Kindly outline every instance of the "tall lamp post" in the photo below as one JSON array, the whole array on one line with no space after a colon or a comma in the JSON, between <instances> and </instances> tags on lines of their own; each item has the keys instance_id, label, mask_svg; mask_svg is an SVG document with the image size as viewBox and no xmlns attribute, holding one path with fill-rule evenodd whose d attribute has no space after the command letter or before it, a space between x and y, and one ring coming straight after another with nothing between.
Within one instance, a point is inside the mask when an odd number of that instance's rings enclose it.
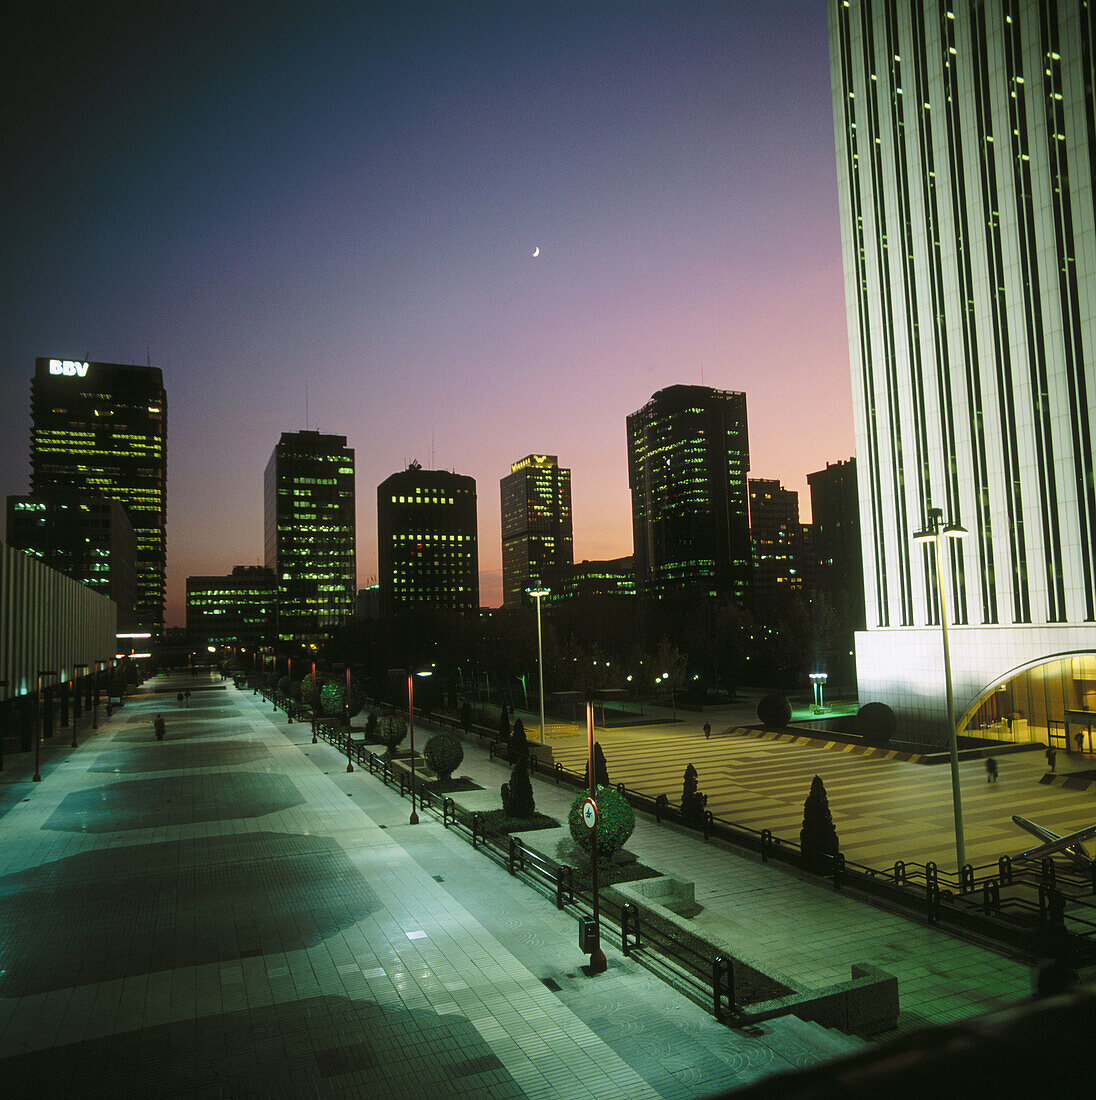
<instances>
[{"instance_id":1,"label":"tall lamp post","mask_svg":"<svg viewBox=\"0 0 1096 1100\"><path fill-rule=\"evenodd\" d=\"M37 670L37 712L35 747L35 771L33 777L33 782L41 782L41 777L39 763L39 751L42 738L42 724L43 720L42 707L42 676L53 676L58 673L54 670Z\"/></svg>"},{"instance_id":2,"label":"tall lamp post","mask_svg":"<svg viewBox=\"0 0 1096 1100\"><path fill-rule=\"evenodd\" d=\"M79 682L81 670L85 670L89 667L87 663L79 663L74 665L73 670L71 695L73 699L72 736L71 748L78 748L77 735L77 720L80 711L79 704Z\"/></svg>"},{"instance_id":3,"label":"tall lamp post","mask_svg":"<svg viewBox=\"0 0 1096 1100\"><path fill-rule=\"evenodd\" d=\"M0 727L0 771L3 771L3 731ZM0 688L6 688L9 682L5 679L0 679Z\"/></svg>"},{"instance_id":4,"label":"tall lamp post","mask_svg":"<svg viewBox=\"0 0 1096 1100\"><path fill-rule=\"evenodd\" d=\"M942 636L947 715L950 746L950 761L957 865L960 872L966 863L956 731L946 603L943 584L944 579L940 545L941 538L960 538L969 533L960 525L951 521L944 525L942 508L930 508L927 526L913 536L914 542L933 543Z\"/></svg>"},{"instance_id":5,"label":"tall lamp post","mask_svg":"<svg viewBox=\"0 0 1096 1100\"><path fill-rule=\"evenodd\" d=\"M539 702L540 716L540 743L545 745L545 720L544 697L543 662L541 614L541 599L550 594L550 589L546 587L539 587L526 589L527 594L534 598L536 602L538 653Z\"/></svg>"},{"instance_id":6,"label":"tall lamp post","mask_svg":"<svg viewBox=\"0 0 1096 1100\"><path fill-rule=\"evenodd\" d=\"M409 731L411 759L411 799L412 807L409 821L410 825L419 824L419 817L416 810L416 786L415 763L413 705L413 684L415 676L428 677L432 675L432 668L418 670L410 669L389 669L389 675L394 676L398 675L407 679L409 720Z\"/></svg>"}]
</instances>

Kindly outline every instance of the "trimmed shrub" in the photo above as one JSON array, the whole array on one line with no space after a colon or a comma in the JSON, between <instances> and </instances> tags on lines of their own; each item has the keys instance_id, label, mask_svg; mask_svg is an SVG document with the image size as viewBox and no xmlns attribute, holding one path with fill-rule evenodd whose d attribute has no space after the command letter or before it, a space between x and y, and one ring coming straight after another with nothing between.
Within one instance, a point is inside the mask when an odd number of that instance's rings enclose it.
<instances>
[{"instance_id":1,"label":"trimmed shrub","mask_svg":"<svg viewBox=\"0 0 1096 1100\"><path fill-rule=\"evenodd\" d=\"M378 720L376 714L371 712L368 716L365 726L365 731L366 737L371 739L376 736L378 727Z\"/></svg>"},{"instance_id":2,"label":"trimmed shrub","mask_svg":"<svg viewBox=\"0 0 1096 1100\"><path fill-rule=\"evenodd\" d=\"M606 759L599 742L594 743L594 761L595 787L612 785L609 778ZM589 789L589 760L587 760L584 769L584 775L583 784L584 788Z\"/></svg>"},{"instance_id":3,"label":"trimmed shrub","mask_svg":"<svg viewBox=\"0 0 1096 1100\"><path fill-rule=\"evenodd\" d=\"M514 722L513 730L508 743L508 760L512 763L528 759L528 746L523 721L518 717Z\"/></svg>"},{"instance_id":4,"label":"trimmed shrub","mask_svg":"<svg viewBox=\"0 0 1096 1100\"><path fill-rule=\"evenodd\" d=\"M684 772L681 805L682 816L691 824L698 824L702 821L707 799L698 789L698 774L694 766L690 763Z\"/></svg>"},{"instance_id":5,"label":"trimmed shrub","mask_svg":"<svg viewBox=\"0 0 1096 1100\"><path fill-rule=\"evenodd\" d=\"M856 721L856 729L864 740L873 743L882 743L892 740L897 730L897 719L892 709L886 704L879 702L870 702L860 707Z\"/></svg>"},{"instance_id":6,"label":"trimmed shrub","mask_svg":"<svg viewBox=\"0 0 1096 1100\"><path fill-rule=\"evenodd\" d=\"M757 707L757 716L760 722L767 727L774 728L783 728L788 724L791 718L791 707L785 696L779 693L771 693L760 700Z\"/></svg>"},{"instance_id":7,"label":"trimmed shrub","mask_svg":"<svg viewBox=\"0 0 1096 1100\"><path fill-rule=\"evenodd\" d=\"M345 713L345 687L340 681L332 681L323 684L320 690L320 706L323 713L328 716L337 716Z\"/></svg>"},{"instance_id":8,"label":"trimmed shrub","mask_svg":"<svg viewBox=\"0 0 1096 1100\"><path fill-rule=\"evenodd\" d=\"M634 811L625 798L614 787L598 786L594 798L598 808L597 849L599 857L609 857L623 846L634 831L635 821ZM581 807L587 795L581 792L573 802L569 811L568 824L573 839L578 846L589 853L592 846L592 837L582 820Z\"/></svg>"},{"instance_id":9,"label":"trimmed shrub","mask_svg":"<svg viewBox=\"0 0 1096 1100\"><path fill-rule=\"evenodd\" d=\"M267 672L263 674L263 684L266 689L272 691L277 689L277 686L279 677L276 672Z\"/></svg>"},{"instance_id":10,"label":"trimmed shrub","mask_svg":"<svg viewBox=\"0 0 1096 1100\"><path fill-rule=\"evenodd\" d=\"M424 756L430 768L443 780L448 780L463 761L463 747L460 739L449 733L438 733L427 741L424 751Z\"/></svg>"},{"instance_id":11,"label":"trimmed shrub","mask_svg":"<svg viewBox=\"0 0 1096 1100\"><path fill-rule=\"evenodd\" d=\"M390 716L381 720L379 728L379 739L386 747L386 755L391 756L395 753L396 748L406 736L408 731L408 724L406 719L400 716Z\"/></svg>"},{"instance_id":12,"label":"trimmed shrub","mask_svg":"<svg viewBox=\"0 0 1096 1100\"><path fill-rule=\"evenodd\" d=\"M318 673L314 683L311 672L301 680L301 700L316 712L320 709L320 692L325 682L324 677Z\"/></svg>"},{"instance_id":13,"label":"trimmed shrub","mask_svg":"<svg viewBox=\"0 0 1096 1100\"><path fill-rule=\"evenodd\" d=\"M839 842L829 806L827 794L821 777L816 775L813 779L809 795L805 801L803 823L800 836L801 855L805 866L816 871L825 870L826 858L836 856L839 851Z\"/></svg>"},{"instance_id":14,"label":"trimmed shrub","mask_svg":"<svg viewBox=\"0 0 1096 1100\"><path fill-rule=\"evenodd\" d=\"M291 682L289 676L283 675L277 679L277 689L278 693L284 696L288 695Z\"/></svg>"},{"instance_id":15,"label":"trimmed shrub","mask_svg":"<svg viewBox=\"0 0 1096 1100\"><path fill-rule=\"evenodd\" d=\"M535 804L533 792L525 760L518 761L512 772L508 792L508 801L503 807L509 815L516 818L531 819L535 811Z\"/></svg>"}]
</instances>

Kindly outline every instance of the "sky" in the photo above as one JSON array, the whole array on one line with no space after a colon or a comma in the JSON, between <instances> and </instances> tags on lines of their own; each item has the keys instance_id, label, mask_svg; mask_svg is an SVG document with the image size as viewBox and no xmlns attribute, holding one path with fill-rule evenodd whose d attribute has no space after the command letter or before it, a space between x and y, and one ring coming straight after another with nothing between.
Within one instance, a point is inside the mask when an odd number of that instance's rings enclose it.
<instances>
[{"instance_id":1,"label":"sky","mask_svg":"<svg viewBox=\"0 0 1096 1100\"><path fill-rule=\"evenodd\" d=\"M281 432L310 428L346 436L356 453L358 580L364 586L377 572L376 485L412 460L477 479L482 604L501 603L500 480L524 454L552 453L572 472L575 560L632 553L625 419L662 387L685 382L747 392L752 477L776 478L799 493L802 518L810 518L806 474L854 453L824 0L563 2L193 2L175 5L17 0L0 58L5 109L0 136L0 498L29 489L29 384L37 356L158 365L168 394L168 625L184 625L185 578L262 562L262 473Z\"/></svg>"}]
</instances>

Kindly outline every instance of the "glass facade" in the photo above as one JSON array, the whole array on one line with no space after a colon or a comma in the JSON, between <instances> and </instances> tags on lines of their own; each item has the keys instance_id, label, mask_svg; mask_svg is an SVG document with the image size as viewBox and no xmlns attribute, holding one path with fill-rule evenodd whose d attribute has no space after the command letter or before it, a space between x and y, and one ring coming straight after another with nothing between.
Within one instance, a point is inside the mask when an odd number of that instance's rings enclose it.
<instances>
[{"instance_id":1,"label":"glass facade","mask_svg":"<svg viewBox=\"0 0 1096 1100\"><path fill-rule=\"evenodd\" d=\"M277 641L282 647L314 650L328 637L332 629L354 614L356 593L355 452L346 446L346 437L310 431L282 434L265 471L264 498L265 565L277 576Z\"/></svg>"},{"instance_id":2,"label":"glass facade","mask_svg":"<svg viewBox=\"0 0 1096 1100\"><path fill-rule=\"evenodd\" d=\"M500 481L504 606L519 607L525 600L525 589L544 585L547 571L573 563L570 469L559 468L555 455L530 455L512 464L510 474Z\"/></svg>"},{"instance_id":3,"label":"glass facade","mask_svg":"<svg viewBox=\"0 0 1096 1100\"><path fill-rule=\"evenodd\" d=\"M636 583L639 594L657 598L674 591L691 591L717 595L742 595L749 585L751 568L747 484L749 456L745 393L681 385L658 391L647 405L627 418L629 474L632 508Z\"/></svg>"},{"instance_id":4,"label":"glass facade","mask_svg":"<svg viewBox=\"0 0 1096 1100\"><path fill-rule=\"evenodd\" d=\"M193 576L186 579L186 625L189 645L202 648L210 645L256 649L274 644L276 635L278 584L274 571L260 566L236 566L230 576Z\"/></svg>"},{"instance_id":5,"label":"glass facade","mask_svg":"<svg viewBox=\"0 0 1096 1100\"><path fill-rule=\"evenodd\" d=\"M163 630L166 571L166 450L167 406L161 371L152 367L38 358L32 388L31 495L55 490L84 492L120 502L125 509L136 538L137 626L158 636Z\"/></svg>"},{"instance_id":6,"label":"glass facade","mask_svg":"<svg viewBox=\"0 0 1096 1100\"><path fill-rule=\"evenodd\" d=\"M425 470L413 463L407 470L392 475L378 486L378 540L381 610L386 615L406 606L421 606L475 615L479 614L479 590L476 487L473 478L446 471Z\"/></svg>"}]
</instances>

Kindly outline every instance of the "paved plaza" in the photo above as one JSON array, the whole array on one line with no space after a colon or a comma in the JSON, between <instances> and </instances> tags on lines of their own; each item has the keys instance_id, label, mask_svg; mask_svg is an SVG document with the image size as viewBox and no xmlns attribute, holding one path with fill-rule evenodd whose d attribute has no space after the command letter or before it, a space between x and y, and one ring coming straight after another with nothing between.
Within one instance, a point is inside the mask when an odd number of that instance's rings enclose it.
<instances>
[{"instance_id":1,"label":"paved plaza","mask_svg":"<svg viewBox=\"0 0 1096 1100\"><path fill-rule=\"evenodd\" d=\"M0 1079L12 1094L126 1095L700 1097L859 1047L861 1043L787 1018L739 1031L724 1026L607 944L608 973L585 977L574 918L482 856L428 814L410 827L407 802L361 769L348 776L344 757L248 691L189 679L151 681L93 735L82 717L79 749L69 749L67 728L43 744L42 783L31 783L32 761L9 755L0 782ZM1004 1007L1031 995L1026 965L836 893L795 873L642 819L629 845L644 863L696 881L697 927L742 945L743 953L810 987L848 980L851 963L873 963L899 977L903 1030ZM496 791L507 771L469 745L461 771ZM561 817L574 792L537 781L537 809ZM151 720L159 710L167 719L167 740L156 742ZM174 702L181 684L194 690L189 709Z\"/></svg>"}]
</instances>

